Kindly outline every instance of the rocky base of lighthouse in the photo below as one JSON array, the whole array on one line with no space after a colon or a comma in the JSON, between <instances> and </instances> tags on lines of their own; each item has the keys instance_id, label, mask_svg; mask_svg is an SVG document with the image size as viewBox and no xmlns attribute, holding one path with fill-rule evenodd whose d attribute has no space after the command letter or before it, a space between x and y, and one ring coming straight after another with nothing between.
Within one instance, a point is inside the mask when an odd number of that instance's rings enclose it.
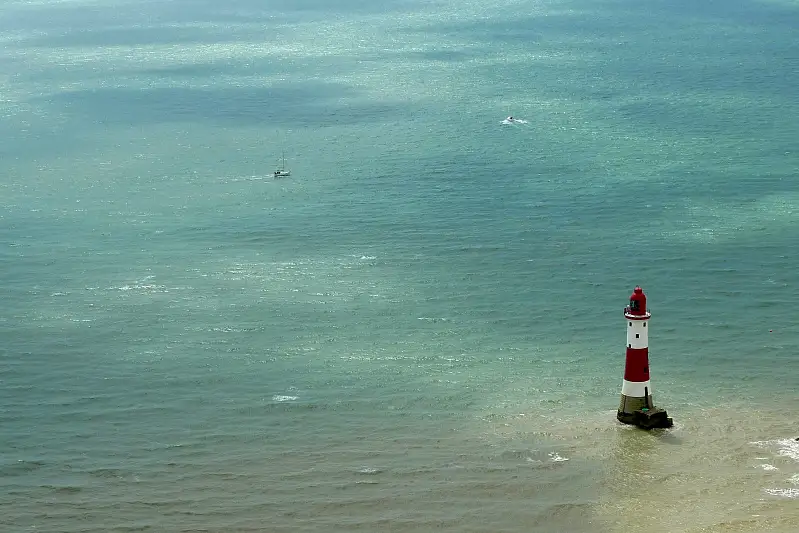
<instances>
[{"instance_id":1,"label":"rocky base of lighthouse","mask_svg":"<svg viewBox=\"0 0 799 533\"><path fill-rule=\"evenodd\" d=\"M663 429L673 427L673 419L669 417L666 410L660 409L655 407L651 408L644 408L636 410L630 413L626 413L619 411L616 418L621 422L627 424L634 425L642 429L648 430L653 429Z\"/></svg>"}]
</instances>

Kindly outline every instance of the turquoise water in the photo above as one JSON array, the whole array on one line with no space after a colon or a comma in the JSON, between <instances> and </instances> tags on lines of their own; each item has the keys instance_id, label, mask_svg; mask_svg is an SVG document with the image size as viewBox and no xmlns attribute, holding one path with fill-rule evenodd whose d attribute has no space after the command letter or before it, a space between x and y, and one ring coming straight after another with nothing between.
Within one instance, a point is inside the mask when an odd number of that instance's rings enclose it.
<instances>
[{"instance_id":1,"label":"turquoise water","mask_svg":"<svg viewBox=\"0 0 799 533\"><path fill-rule=\"evenodd\" d=\"M799 96L799 6L794 2L485 1L179 1L155 3L75 0L66 2L6 2L0 20L0 273L0 426L2 531L194 531L721 532L794 532L799 526L798 384L797 259ZM623 370L625 326L621 311L634 285L643 285L653 312L650 353L655 400L677 421L675 429L649 435L615 423ZM292 177L275 181L270 175L284 149ZM510 113L527 123L501 124Z\"/></svg>"}]
</instances>

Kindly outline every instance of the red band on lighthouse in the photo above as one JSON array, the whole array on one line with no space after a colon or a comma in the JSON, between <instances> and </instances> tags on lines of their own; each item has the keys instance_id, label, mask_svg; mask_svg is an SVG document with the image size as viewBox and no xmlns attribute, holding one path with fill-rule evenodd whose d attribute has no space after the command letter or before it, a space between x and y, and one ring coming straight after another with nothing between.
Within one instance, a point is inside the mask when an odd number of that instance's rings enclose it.
<instances>
[{"instance_id":1,"label":"red band on lighthouse","mask_svg":"<svg viewBox=\"0 0 799 533\"><path fill-rule=\"evenodd\" d=\"M648 348L632 348L628 347L626 353L626 359L624 379L628 381L637 382L642 382L649 381Z\"/></svg>"}]
</instances>

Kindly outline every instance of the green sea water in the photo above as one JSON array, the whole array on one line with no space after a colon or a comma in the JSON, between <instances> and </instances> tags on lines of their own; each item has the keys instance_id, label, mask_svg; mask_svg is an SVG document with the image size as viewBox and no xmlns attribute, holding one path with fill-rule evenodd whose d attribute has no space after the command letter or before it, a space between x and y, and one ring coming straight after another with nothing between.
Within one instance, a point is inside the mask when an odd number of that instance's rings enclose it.
<instances>
[{"instance_id":1,"label":"green sea water","mask_svg":"<svg viewBox=\"0 0 799 533\"><path fill-rule=\"evenodd\" d=\"M0 531L7 532L429 532L796 532L799 528L799 376L798 210L799 4L793 1L469 0L300 0L164 1L5 1L0 9ZM676 420L673 430L645 433L616 423L627 329L621 311L636 283L644 287L651 307L650 360L655 401ZM272 179L284 151L291 178Z\"/></svg>"}]
</instances>

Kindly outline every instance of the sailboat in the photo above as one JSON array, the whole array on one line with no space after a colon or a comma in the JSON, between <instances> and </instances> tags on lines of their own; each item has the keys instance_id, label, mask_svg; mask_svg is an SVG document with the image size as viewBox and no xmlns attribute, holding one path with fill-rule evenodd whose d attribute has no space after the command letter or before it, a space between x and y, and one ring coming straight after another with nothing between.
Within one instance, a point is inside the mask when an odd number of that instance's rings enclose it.
<instances>
[{"instance_id":1,"label":"sailboat","mask_svg":"<svg viewBox=\"0 0 799 533\"><path fill-rule=\"evenodd\" d=\"M281 168L275 170L273 174L275 179L287 177L291 175L291 171L285 168L285 151L283 151L282 164Z\"/></svg>"}]
</instances>

